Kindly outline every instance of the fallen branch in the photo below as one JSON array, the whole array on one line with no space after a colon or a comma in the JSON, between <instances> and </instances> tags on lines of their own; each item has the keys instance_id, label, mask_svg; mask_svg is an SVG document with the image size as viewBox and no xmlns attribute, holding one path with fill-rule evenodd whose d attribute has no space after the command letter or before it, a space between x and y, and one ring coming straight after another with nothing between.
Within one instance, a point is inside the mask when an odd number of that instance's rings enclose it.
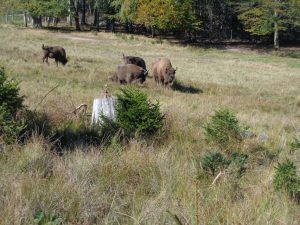
<instances>
[{"instance_id":1,"label":"fallen branch","mask_svg":"<svg viewBox=\"0 0 300 225\"><path fill-rule=\"evenodd\" d=\"M87 109L87 104L82 104L80 105L73 110L72 113L73 114L78 117L86 113Z\"/></svg>"}]
</instances>

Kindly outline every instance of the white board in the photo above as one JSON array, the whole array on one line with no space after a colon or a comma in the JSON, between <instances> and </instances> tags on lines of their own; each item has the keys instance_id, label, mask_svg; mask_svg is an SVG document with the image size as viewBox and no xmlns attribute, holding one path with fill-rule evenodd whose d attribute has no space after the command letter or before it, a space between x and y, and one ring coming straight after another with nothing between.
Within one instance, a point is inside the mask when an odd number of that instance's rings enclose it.
<instances>
[{"instance_id":1,"label":"white board","mask_svg":"<svg viewBox=\"0 0 300 225\"><path fill-rule=\"evenodd\" d=\"M115 109L115 102L116 102L114 98L102 98L100 99L94 99L93 105L92 120L92 124L95 124L100 123L101 125L101 120L100 115L102 114L107 117L113 120L117 119L116 118Z\"/></svg>"}]
</instances>

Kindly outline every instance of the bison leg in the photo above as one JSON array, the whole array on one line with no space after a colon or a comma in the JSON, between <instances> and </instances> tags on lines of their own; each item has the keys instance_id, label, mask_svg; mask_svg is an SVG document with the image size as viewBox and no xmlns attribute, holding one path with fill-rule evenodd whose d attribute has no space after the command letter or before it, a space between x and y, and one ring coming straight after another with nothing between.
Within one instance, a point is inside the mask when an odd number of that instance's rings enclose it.
<instances>
[{"instance_id":1,"label":"bison leg","mask_svg":"<svg viewBox=\"0 0 300 225\"><path fill-rule=\"evenodd\" d=\"M48 58L49 57L43 57L42 61L43 59L43 63L46 62L47 64L48 65L49 65Z\"/></svg>"},{"instance_id":2,"label":"bison leg","mask_svg":"<svg viewBox=\"0 0 300 225\"><path fill-rule=\"evenodd\" d=\"M58 61L59 60L55 59L56 65L58 68Z\"/></svg>"}]
</instances>

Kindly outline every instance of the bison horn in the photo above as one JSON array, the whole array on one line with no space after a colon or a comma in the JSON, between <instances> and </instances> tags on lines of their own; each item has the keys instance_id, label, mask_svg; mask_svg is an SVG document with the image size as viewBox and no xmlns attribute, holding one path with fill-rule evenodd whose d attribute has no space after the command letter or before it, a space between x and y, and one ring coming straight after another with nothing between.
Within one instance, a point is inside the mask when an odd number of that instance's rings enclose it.
<instances>
[{"instance_id":1,"label":"bison horn","mask_svg":"<svg viewBox=\"0 0 300 225\"><path fill-rule=\"evenodd\" d=\"M144 71L144 75L147 76L148 74L148 70L145 69Z\"/></svg>"}]
</instances>

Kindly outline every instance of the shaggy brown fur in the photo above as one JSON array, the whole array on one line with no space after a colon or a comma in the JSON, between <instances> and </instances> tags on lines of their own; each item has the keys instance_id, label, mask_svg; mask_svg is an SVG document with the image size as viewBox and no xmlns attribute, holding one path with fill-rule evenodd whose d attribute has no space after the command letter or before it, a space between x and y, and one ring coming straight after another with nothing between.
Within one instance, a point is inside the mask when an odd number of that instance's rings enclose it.
<instances>
[{"instance_id":1,"label":"shaggy brown fur","mask_svg":"<svg viewBox=\"0 0 300 225\"><path fill-rule=\"evenodd\" d=\"M146 64L144 60L145 59L139 58L141 57L131 56L126 56L123 54L124 65L125 64L133 64L138 66L146 70Z\"/></svg>"},{"instance_id":2,"label":"shaggy brown fur","mask_svg":"<svg viewBox=\"0 0 300 225\"><path fill-rule=\"evenodd\" d=\"M116 70L115 74L110 78L111 80L117 82L121 84L138 83L142 84L146 79L146 77L148 73L148 71L140 67L133 64L126 64L122 65L119 65Z\"/></svg>"},{"instance_id":3,"label":"shaggy brown fur","mask_svg":"<svg viewBox=\"0 0 300 225\"><path fill-rule=\"evenodd\" d=\"M58 62L62 63L65 66L68 61L66 57L66 53L64 48L59 46L44 46L44 44L43 43L42 47L44 54L43 58L42 59L44 63L46 61L47 65L48 63L49 65L48 58L52 58L55 59L56 64L58 67Z\"/></svg>"},{"instance_id":4,"label":"shaggy brown fur","mask_svg":"<svg viewBox=\"0 0 300 225\"><path fill-rule=\"evenodd\" d=\"M165 86L170 85L170 86L174 83L175 79L175 74L177 69L174 69L169 59L167 58L162 58L153 63L151 68L152 72L155 82L159 84L163 84Z\"/></svg>"}]
</instances>

